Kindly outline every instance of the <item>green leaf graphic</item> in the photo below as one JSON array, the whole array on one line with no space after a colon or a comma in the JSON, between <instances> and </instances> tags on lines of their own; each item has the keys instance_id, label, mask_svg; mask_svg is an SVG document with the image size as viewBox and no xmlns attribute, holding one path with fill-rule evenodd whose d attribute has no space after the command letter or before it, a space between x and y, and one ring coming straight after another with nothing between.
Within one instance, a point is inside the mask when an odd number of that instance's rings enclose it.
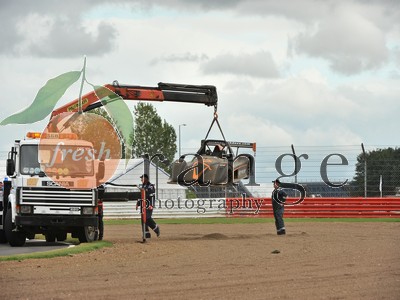
<instances>
[{"instance_id":1,"label":"green leaf graphic","mask_svg":"<svg viewBox=\"0 0 400 300\"><path fill-rule=\"evenodd\" d=\"M105 87L101 86L96 86L92 85L98 98L99 98L107 112L113 120L116 125L119 132L124 142L126 151L125 151L127 160L131 157L132 139L134 130L133 129L133 118L128 106L126 104L121 97L109 89Z\"/></svg>"},{"instance_id":2,"label":"green leaf graphic","mask_svg":"<svg viewBox=\"0 0 400 300\"><path fill-rule=\"evenodd\" d=\"M58 101L69 87L78 80L81 75L81 71L72 71L60 75L52 79L48 80L46 84L40 89L31 105L24 110L18 113L12 115L3 120L0 125L15 124L22 124L33 123L41 120L51 113L55 106Z\"/></svg>"}]
</instances>

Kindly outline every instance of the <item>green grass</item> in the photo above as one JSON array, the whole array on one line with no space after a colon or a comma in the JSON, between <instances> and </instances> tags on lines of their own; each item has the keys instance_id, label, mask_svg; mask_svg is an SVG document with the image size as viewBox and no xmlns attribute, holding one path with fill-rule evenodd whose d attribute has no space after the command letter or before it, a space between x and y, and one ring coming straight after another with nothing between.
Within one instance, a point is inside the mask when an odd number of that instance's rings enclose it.
<instances>
[{"instance_id":1,"label":"green grass","mask_svg":"<svg viewBox=\"0 0 400 300\"><path fill-rule=\"evenodd\" d=\"M79 254L80 253L93 251L102 248L107 247L111 247L113 244L107 241L98 241L90 243L84 243L71 247L57 250L42 252L38 252L26 254L22 254L7 256L0 256L0 261L11 261L16 260L21 261L27 259L36 259L51 258L63 256L71 256L75 254ZM76 241L72 241L73 244Z\"/></svg>"},{"instance_id":2,"label":"green grass","mask_svg":"<svg viewBox=\"0 0 400 300\"><path fill-rule=\"evenodd\" d=\"M241 224L264 223L270 223L274 222L274 218L231 218L220 217L216 218L198 218L164 219L158 219L156 220L158 224ZM285 218L285 222L400 222L400 218ZM140 219L110 219L104 221L105 225L121 225L136 224L140 224Z\"/></svg>"}]
</instances>

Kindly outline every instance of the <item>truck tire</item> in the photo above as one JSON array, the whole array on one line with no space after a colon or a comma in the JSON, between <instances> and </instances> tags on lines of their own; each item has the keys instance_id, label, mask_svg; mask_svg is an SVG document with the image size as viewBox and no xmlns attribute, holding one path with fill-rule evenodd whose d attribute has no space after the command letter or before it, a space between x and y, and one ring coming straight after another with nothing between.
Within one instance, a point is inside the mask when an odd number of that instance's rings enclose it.
<instances>
[{"instance_id":1,"label":"truck tire","mask_svg":"<svg viewBox=\"0 0 400 300\"><path fill-rule=\"evenodd\" d=\"M67 238L67 232L60 232L56 234L57 241L61 242L66 240Z\"/></svg>"},{"instance_id":2,"label":"truck tire","mask_svg":"<svg viewBox=\"0 0 400 300\"><path fill-rule=\"evenodd\" d=\"M27 233L27 237L30 241L31 240L35 239L35 233Z\"/></svg>"},{"instance_id":3,"label":"truck tire","mask_svg":"<svg viewBox=\"0 0 400 300\"><path fill-rule=\"evenodd\" d=\"M99 217L99 221L98 236L98 240L103 240L104 232L104 226L103 217L101 217L103 216Z\"/></svg>"},{"instance_id":4,"label":"truck tire","mask_svg":"<svg viewBox=\"0 0 400 300\"><path fill-rule=\"evenodd\" d=\"M5 231L0 229L0 243L7 243L7 239L5 233Z\"/></svg>"},{"instance_id":5,"label":"truck tire","mask_svg":"<svg viewBox=\"0 0 400 300\"><path fill-rule=\"evenodd\" d=\"M97 228L93 226L85 226L80 228L79 227L79 231L78 238L81 244L82 243L86 243L95 241Z\"/></svg>"},{"instance_id":6,"label":"truck tire","mask_svg":"<svg viewBox=\"0 0 400 300\"><path fill-rule=\"evenodd\" d=\"M53 243L54 243L56 239L56 235L53 233L46 233L45 236L46 242Z\"/></svg>"},{"instance_id":7,"label":"truck tire","mask_svg":"<svg viewBox=\"0 0 400 300\"><path fill-rule=\"evenodd\" d=\"M20 247L24 245L26 240L26 236L23 232L13 231L14 227L13 223L12 225L12 220L11 209L8 209L6 214L5 223L5 231L6 237L11 247Z\"/></svg>"}]
</instances>

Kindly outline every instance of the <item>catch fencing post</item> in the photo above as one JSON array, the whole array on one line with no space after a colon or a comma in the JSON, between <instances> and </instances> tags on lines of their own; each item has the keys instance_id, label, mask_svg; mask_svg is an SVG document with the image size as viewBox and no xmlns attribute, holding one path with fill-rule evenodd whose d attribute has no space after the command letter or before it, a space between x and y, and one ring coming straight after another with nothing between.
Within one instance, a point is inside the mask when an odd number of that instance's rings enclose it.
<instances>
[{"instance_id":1,"label":"catch fencing post","mask_svg":"<svg viewBox=\"0 0 400 300\"><path fill-rule=\"evenodd\" d=\"M365 149L363 143L361 143L361 145L364 157L364 198L367 198L367 159Z\"/></svg>"}]
</instances>

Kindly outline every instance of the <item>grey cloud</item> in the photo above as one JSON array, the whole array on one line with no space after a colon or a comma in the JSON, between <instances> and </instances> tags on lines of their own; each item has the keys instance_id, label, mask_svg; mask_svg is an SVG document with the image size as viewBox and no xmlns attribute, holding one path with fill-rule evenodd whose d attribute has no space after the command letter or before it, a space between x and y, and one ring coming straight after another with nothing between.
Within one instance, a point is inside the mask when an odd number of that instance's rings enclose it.
<instances>
[{"instance_id":1,"label":"grey cloud","mask_svg":"<svg viewBox=\"0 0 400 300\"><path fill-rule=\"evenodd\" d=\"M2 42L0 46L0 54L7 55L29 55L49 57L63 57L82 56L83 54L100 55L111 51L114 40L115 40L116 32L112 25L102 22L96 27L98 34L94 35L86 31L83 22L83 14L91 9L109 1L99 1L89 0L83 1L73 0L65 3L50 0L36 1L20 0L18 1L2 1L0 5L0 39ZM40 17L53 19L55 22L51 22L48 36L36 41L34 39L36 32L29 32L31 28L24 28L24 21L33 14L37 14Z\"/></svg>"},{"instance_id":2,"label":"grey cloud","mask_svg":"<svg viewBox=\"0 0 400 300\"><path fill-rule=\"evenodd\" d=\"M387 33L391 31L397 32L400 27L400 1L388 0L328 0L324 1L306 0L300 0L295 3L291 0L272 1L268 0L213 1L217 4L211 4L211 0L162 0L154 0L152 4L171 7L181 11L197 9L205 11L210 10L230 11L238 16L245 15L278 16L297 21L308 27L306 33L297 36L290 41L294 48L288 48L289 55L293 49L298 53L303 53L315 57L319 57L328 61L332 69L340 73L349 75L368 70L377 69L387 62L390 50L386 48L387 38ZM315 24L321 26L316 33ZM344 18L343 11L347 14Z\"/></svg>"},{"instance_id":3,"label":"grey cloud","mask_svg":"<svg viewBox=\"0 0 400 300\"><path fill-rule=\"evenodd\" d=\"M381 27L387 28L399 25L400 19L400 1L396 0L326 0L322 1L310 0L283 0L279 1L269 0L242 0L237 6L238 12L246 14L252 14L265 16L268 15L276 15L295 20L305 23L309 23L330 17L334 11L345 6L350 10L354 12L368 15L368 18L379 23Z\"/></svg>"},{"instance_id":4,"label":"grey cloud","mask_svg":"<svg viewBox=\"0 0 400 300\"><path fill-rule=\"evenodd\" d=\"M275 63L270 53L268 52L262 51L257 53L251 54L234 55L230 54L219 55L202 65L201 69L206 74L213 74L224 73L240 75L245 75L262 78L275 78L279 77L279 73Z\"/></svg>"},{"instance_id":5,"label":"grey cloud","mask_svg":"<svg viewBox=\"0 0 400 300\"><path fill-rule=\"evenodd\" d=\"M0 47L0 54L2 53L6 53L13 54L16 50L16 46L21 43L23 42L24 38L17 32L15 28L7 28L2 25L0 31L0 42L1 40Z\"/></svg>"},{"instance_id":6,"label":"grey cloud","mask_svg":"<svg viewBox=\"0 0 400 300\"><path fill-rule=\"evenodd\" d=\"M400 46L396 47L395 47L392 52L393 59L398 68L400 69Z\"/></svg>"},{"instance_id":7,"label":"grey cloud","mask_svg":"<svg viewBox=\"0 0 400 300\"><path fill-rule=\"evenodd\" d=\"M138 0L134 1L122 0L72 0L65 2L50 0L33 1L29 0L0 1L0 54L30 54L45 56L82 55L82 52L94 55L100 55L111 51L116 34L112 25L104 23L98 26L99 36L95 36L86 32L83 23L83 14L102 5L125 5L125 9L138 10L150 10L156 6L160 6L179 11L201 12L214 10L223 11L230 11L238 17L242 15L279 16L298 21L308 26L318 23L326 27L315 33L306 32L295 39L294 48L297 52L321 57L330 61L332 68L341 73L350 74L363 70L377 68L386 58L386 48L375 48L380 34L386 43L384 33L398 26L400 21L400 1L380 0L328 0L324 1L306 0L296 1L295 5L292 0L273 1L269 0L157 0ZM347 48L337 49L336 46L342 46L342 38L354 33L351 37L357 40L365 39L352 23L347 27L340 26L337 19L333 18L331 14L343 7L354 14L360 14L375 24L378 31L372 36L373 40L365 45L369 48L362 51L354 51L349 43L343 43ZM25 38L17 29L18 25L31 13L53 17L57 19L46 40L46 49L42 49L37 45L29 43L27 48ZM57 20L61 17L74 18L74 22L67 24ZM76 46L72 52L63 51L64 47L68 49L73 41ZM327 50L320 49L320 44L328 44L331 49ZM153 63L174 58L165 57L151 62ZM61 42L61 37L65 37L66 43ZM320 43L317 38L323 38ZM27 52L21 53L21 48Z\"/></svg>"},{"instance_id":8,"label":"grey cloud","mask_svg":"<svg viewBox=\"0 0 400 300\"><path fill-rule=\"evenodd\" d=\"M298 35L295 39L291 41L296 52L306 54L310 56L323 58L329 61L332 69L338 72L349 75L368 70L379 68L388 58L388 50L385 45L385 37L383 32L373 23L359 15L343 12L321 21L315 33L305 33Z\"/></svg>"},{"instance_id":9,"label":"grey cloud","mask_svg":"<svg viewBox=\"0 0 400 300\"><path fill-rule=\"evenodd\" d=\"M379 9L380 8L387 10L385 13L392 16L394 10L399 8L399 2L391 0L326 0L322 1L312 0L282 0L278 1L272 0L182 0L137 0L132 2L140 4L142 8L151 9L156 5L171 8L180 11L192 11L196 9L203 11L231 11L239 15L279 16L299 21L305 23L309 23L318 20L323 19L331 14L334 9L348 3L359 4L368 7L374 6ZM395 20L395 17L389 18Z\"/></svg>"},{"instance_id":10,"label":"grey cloud","mask_svg":"<svg viewBox=\"0 0 400 300\"><path fill-rule=\"evenodd\" d=\"M399 80L400 78L400 72L396 70L393 70L389 72L388 76L390 79Z\"/></svg>"},{"instance_id":11,"label":"grey cloud","mask_svg":"<svg viewBox=\"0 0 400 300\"><path fill-rule=\"evenodd\" d=\"M0 5L0 53L10 53L10 54L14 53L16 45L22 42L24 38L17 30L16 24L20 18L21 13L18 9L15 13L10 13L13 9L11 1L2 1Z\"/></svg>"},{"instance_id":12,"label":"grey cloud","mask_svg":"<svg viewBox=\"0 0 400 300\"><path fill-rule=\"evenodd\" d=\"M155 65L161 62L198 62L203 61L208 59L208 56L205 54L195 54L188 52L181 54L174 54L166 55L161 57L155 58L154 59L150 61L150 65Z\"/></svg>"},{"instance_id":13,"label":"grey cloud","mask_svg":"<svg viewBox=\"0 0 400 300\"><path fill-rule=\"evenodd\" d=\"M295 6L292 0L283 0L279 1L267 0L194 0L154 0L150 1L146 0L139 0L135 3L140 3L148 9L150 9L157 5L175 9L181 11L192 11L196 9L204 11L226 11L230 10L236 12L237 14L254 15L260 15L264 16L269 15L278 15L293 19L298 19L307 22L317 17L326 12L327 5L335 5L335 0L327 1L303 0L297 1Z\"/></svg>"},{"instance_id":14,"label":"grey cloud","mask_svg":"<svg viewBox=\"0 0 400 300\"><path fill-rule=\"evenodd\" d=\"M135 1L131 1L142 6L142 8L148 9L152 9L156 5L171 8L178 10L183 11L198 9L205 11L218 10L224 10L234 8L238 6L241 3L247 1L239 0L217 0L219 1L211 0L150 0L152 1L146 0L137 0Z\"/></svg>"},{"instance_id":15,"label":"grey cloud","mask_svg":"<svg viewBox=\"0 0 400 300\"><path fill-rule=\"evenodd\" d=\"M97 37L85 31L85 29L79 24L58 20L53 26L49 34L44 41L42 41L38 44L34 44L29 47L29 52L34 55L49 57L72 57L86 55L101 55L110 51L113 49L113 43L116 33L113 27L105 23L100 23L97 28L98 32Z\"/></svg>"},{"instance_id":16,"label":"grey cloud","mask_svg":"<svg viewBox=\"0 0 400 300\"><path fill-rule=\"evenodd\" d=\"M194 0L172 0L172 2L177 2L178 5L182 7L182 5L192 5L197 6L206 10L219 9L223 9L235 7L240 3L244 1L240 0L217 0L219 1L211 0L200 0L202 1ZM161 2L159 3L163 2L165 1L159 1Z\"/></svg>"},{"instance_id":17,"label":"grey cloud","mask_svg":"<svg viewBox=\"0 0 400 300\"><path fill-rule=\"evenodd\" d=\"M371 92L373 83L365 83L364 86L357 86L357 87L349 85L338 87L338 92L347 98L358 104L359 109L354 113L349 121L349 127L356 128L368 128L368 134L373 140L377 137L385 137L381 140L385 140L389 143L399 140L398 135L400 108L398 104L399 95L398 88L398 79L393 79L393 80L385 82L385 88L383 88L378 92Z\"/></svg>"},{"instance_id":18,"label":"grey cloud","mask_svg":"<svg viewBox=\"0 0 400 300\"><path fill-rule=\"evenodd\" d=\"M304 0L295 2L290 0L273 1L257 0L248 0L246 1L241 1L239 9L241 13L258 15L264 16L269 15L282 16L291 19L297 20L303 22L309 22L320 17L322 15L326 14L327 9L332 5L336 5L334 1L324 1Z\"/></svg>"}]
</instances>

